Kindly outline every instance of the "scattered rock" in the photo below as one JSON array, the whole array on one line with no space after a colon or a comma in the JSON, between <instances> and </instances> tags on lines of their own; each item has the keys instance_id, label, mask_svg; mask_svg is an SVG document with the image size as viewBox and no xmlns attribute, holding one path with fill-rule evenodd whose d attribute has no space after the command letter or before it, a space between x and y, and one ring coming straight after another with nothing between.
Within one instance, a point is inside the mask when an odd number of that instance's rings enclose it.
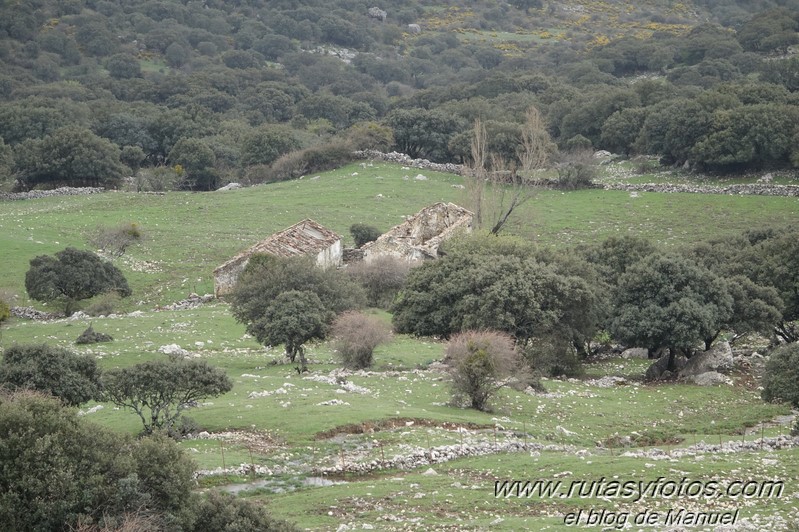
<instances>
[{"instance_id":1,"label":"scattered rock","mask_svg":"<svg viewBox=\"0 0 799 532\"><path fill-rule=\"evenodd\" d=\"M591 380L585 381L585 384L591 385L603 388L608 388L618 386L622 386L627 384L627 380L625 378L617 376L605 376L600 378Z\"/></svg>"},{"instance_id":2,"label":"scattered rock","mask_svg":"<svg viewBox=\"0 0 799 532\"><path fill-rule=\"evenodd\" d=\"M317 402L317 406L337 406L339 405L348 406L351 404L350 403L337 399L333 399L331 400L325 401L318 403Z\"/></svg>"},{"instance_id":3,"label":"scattered rock","mask_svg":"<svg viewBox=\"0 0 799 532\"><path fill-rule=\"evenodd\" d=\"M159 346L158 351L164 354L171 356L176 356L185 357L191 354L176 344L167 344L169 345Z\"/></svg>"},{"instance_id":4,"label":"scattered rock","mask_svg":"<svg viewBox=\"0 0 799 532\"><path fill-rule=\"evenodd\" d=\"M97 405L95 406L90 408L85 411L83 410L79 410L77 414L78 416L82 416L92 414L98 411L103 409L105 407L102 405Z\"/></svg>"},{"instance_id":5,"label":"scattered rock","mask_svg":"<svg viewBox=\"0 0 799 532\"><path fill-rule=\"evenodd\" d=\"M423 475L430 476L438 475L438 474L433 468L429 468L423 473L422 473Z\"/></svg>"},{"instance_id":6,"label":"scattered rock","mask_svg":"<svg viewBox=\"0 0 799 532\"><path fill-rule=\"evenodd\" d=\"M186 310L196 308L207 303L213 302L215 298L213 294L206 294L201 296L192 292L187 298L169 305L156 307L156 310L160 311L165 310Z\"/></svg>"},{"instance_id":7,"label":"scattered rock","mask_svg":"<svg viewBox=\"0 0 799 532\"><path fill-rule=\"evenodd\" d=\"M557 433L561 434L561 435L569 437L578 435L576 434L578 433L569 430L559 425L555 427L555 429Z\"/></svg>"}]
</instances>

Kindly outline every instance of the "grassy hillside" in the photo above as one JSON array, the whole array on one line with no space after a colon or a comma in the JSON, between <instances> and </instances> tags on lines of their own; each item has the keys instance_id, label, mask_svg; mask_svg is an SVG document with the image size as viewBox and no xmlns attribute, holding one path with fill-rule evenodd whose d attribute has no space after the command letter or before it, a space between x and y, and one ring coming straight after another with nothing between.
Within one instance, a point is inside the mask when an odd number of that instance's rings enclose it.
<instances>
[{"instance_id":1,"label":"grassy hillside","mask_svg":"<svg viewBox=\"0 0 799 532\"><path fill-rule=\"evenodd\" d=\"M115 192L97 195L61 197L3 203L0 209L0 244L3 272L0 288L11 290L24 298L24 275L30 259L40 254L51 254L67 246L87 248L87 239L98 226L112 226L125 222L137 222L144 233L144 240L115 261L128 278L135 293L126 306L145 309L179 300L191 292L212 293L214 268L239 251L274 232L309 216L339 233L350 246L349 226L358 222L371 224L385 231L428 204L438 201L465 202L459 176L376 162L355 164L300 180L208 194L174 192L158 195ZM570 192L539 190L510 221L508 231L548 246L565 246L583 242L594 242L610 235L637 234L671 247L767 224L783 224L799 221L799 200L779 197L640 193L636 198L625 192L593 189ZM429 179L414 179L420 173Z\"/></svg>"},{"instance_id":2,"label":"grassy hillside","mask_svg":"<svg viewBox=\"0 0 799 532\"><path fill-rule=\"evenodd\" d=\"M182 311L158 311L153 308L181 299L189 292L211 292L213 267L252 242L308 216L345 235L350 224L364 221L385 230L432 201L465 201L458 176L376 162L356 164L296 181L214 193L131 194L122 192L10 202L0 204L3 287L21 294L28 261L37 254L54 252L68 245L86 247L86 237L98 226L137 221L147 237L116 262L129 278L136 294L123 306L138 313L106 318L78 318L41 322L13 319L3 327L0 345L43 342L95 355L103 369L163 358L158 348L173 343L225 370L235 384L232 391L187 413L211 438L186 440L181 444L201 469L217 472L200 480L200 489L232 489L309 530L337 530L342 524L384 530L429 529L566 530L563 517L570 512L607 509L635 515L646 510L664 513L669 509L740 511L738 518L759 529L782 530L799 520L794 499L799 491L799 449L761 449L760 439L786 435L788 425L771 422L791 412L787 407L762 403L753 374L742 370L733 373L734 386L704 387L681 384L646 385L641 381L649 361L616 358L588 363L584 380L544 380L544 395L502 390L491 414L450 406L447 376L430 365L443 357L443 342L399 335L376 351L373 371L343 375L363 393L344 390L337 382L337 365L330 346L320 342L307 348L312 373L303 379L284 360L281 349L263 348L233 319L224 301ZM761 225L799 222L799 202L796 198L616 192L596 189L571 192L540 190L518 212L507 230L548 246L563 247L625 232L649 237L667 249ZM589 497L494 497L494 481L514 480L591 481L604 477L638 481L714 479L720 482L784 480L784 492L771 498L691 500L652 497L637 501ZM319 470L387 460L413 453L423 457L435 449L483 446L490 453L405 470L391 469L362 476L348 473L319 478ZM137 416L104 403L84 405L89 419L125 433L141 430ZM114 342L75 347L74 340L89 325L114 337ZM634 181L685 181L685 177L661 175L635 176ZM604 167L605 179L620 179L623 166ZM502 445L528 444L527 452L503 452ZM626 382L608 387L598 378L620 376ZM437 474L422 474L431 466Z\"/></svg>"},{"instance_id":3,"label":"grassy hillside","mask_svg":"<svg viewBox=\"0 0 799 532\"><path fill-rule=\"evenodd\" d=\"M187 412L201 428L217 435L215 439L186 440L181 444L202 469L258 466L259 474L219 474L201 479L203 489L247 489L242 494L267 506L273 513L312 530L336 530L342 524L386 530L414 528L479 530L562 529L564 512L598 509L635 512L681 506L698 511L741 509L740 519L753 519L760 529L783 530L775 516L796 522L795 496L799 493L799 449L760 450L758 440L788 434L786 425L758 423L790 412L785 406L763 404L748 374L734 372L735 386L706 387L678 384L645 385L639 381L648 363L644 360L611 359L589 364L586 380L545 380L545 395L503 390L492 414L449 406L449 392L445 375L427 366L443 355L443 343L400 336L376 351L374 371L344 376L366 393L347 392L328 378L336 366L327 343L309 347L312 374L300 379L279 350L262 348L231 318L227 305L221 303L184 311L145 312L134 316L92 319L94 329L115 336L112 342L82 348L71 343L90 321L82 319L38 323L14 321L4 330L0 345L44 341L96 355L102 368L111 368L163 357L157 348L175 343L212 364L223 367L235 384L232 391ZM640 501L587 498L494 498L494 480L598 480L603 477L648 482L663 477L670 480L784 480L786 489L780 497L741 500L724 496L711 501L650 497ZM428 465L410 471L393 469L364 476L342 474L319 480L314 469L379 460L445 446L501 445L516 441L530 446L530 452L498 452L431 465L438 475L425 475ZM136 433L141 423L133 413L91 403L82 408L103 406L86 418L123 432ZM609 387L595 379L607 375L623 376L627 382ZM747 441L752 449L731 453L733 447ZM724 444L728 453L701 447ZM333 399L344 403L327 406L319 404ZM324 486L333 481L347 484Z\"/></svg>"}]
</instances>

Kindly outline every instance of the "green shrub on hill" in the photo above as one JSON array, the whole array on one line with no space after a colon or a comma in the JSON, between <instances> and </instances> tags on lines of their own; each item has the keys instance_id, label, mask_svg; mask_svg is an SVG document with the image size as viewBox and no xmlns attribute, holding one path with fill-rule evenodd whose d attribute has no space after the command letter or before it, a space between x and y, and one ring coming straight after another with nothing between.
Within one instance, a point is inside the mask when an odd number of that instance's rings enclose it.
<instances>
[{"instance_id":1,"label":"green shrub on hill","mask_svg":"<svg viewBox=\"0 0 799 532\"><path fill-rule=\"evenodd\" d=\"M73 248L66 248L53 256L45 255L38 256L30 261L30 268L25 275L25 286L29 296L33 299L44 302L63 301L66 315L71 315L77 302L107 292L115 292L124 298L132 294L123 273L111 263L103 260L94 253Z\"/></svg>"},{"instance_id":2,"label":"green shrub on hill","mask_svg":"<svg viewBox=\"0 0 799 532\"><path fill-rule=\"evenodd\" d=\"M77 406L99 397L101 388L100 371L93 356L77 354L63 348L40 344L38 345L14 345L6 349L0 364L0 386L11 389L32 390L56 396L67 405Z\"/></svg>"}]
</instances>

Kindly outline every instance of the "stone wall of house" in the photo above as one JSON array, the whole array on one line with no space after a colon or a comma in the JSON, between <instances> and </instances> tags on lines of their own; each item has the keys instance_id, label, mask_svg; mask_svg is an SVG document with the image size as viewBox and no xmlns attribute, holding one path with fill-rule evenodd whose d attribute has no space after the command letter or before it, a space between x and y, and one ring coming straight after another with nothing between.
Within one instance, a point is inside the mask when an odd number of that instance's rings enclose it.
<instances>
[{"instance_id":1,"label":"stone wall of house","mask_svg":"<svg viewBox=\"0 0 799 532\"><path fill-rule=\"evenodd\" d=\"M363 250L359 248L344 248L342 254L342 261L344 265L362 261L363 259Z\"/></svg>"},{"instance_id":2,"label":"stone wall of house","mask_svg":"<svg viewBox=\"0 0 799 532\"><path fill-rule=\"evenodd\" d=\"M222 297L231 293L237 281L239 276L244 270L249 261L249 258L243 258L239 261L228 265L224 268L214 272L214 294L217 298Z\"/></svg>"},{"instance_id":3,"label":"stone wall of house","mask_svg":"<svg viewBox=\"0 0 799 532\"><path fill-rule=\"evenodd\" d=\"M340 266L343 262L343 255L342 244L340 240L338 240L331 246L317 254L316 261L317 265L323 268L334 267Z\"/></svg>"},{"instance_id":4,"label":"stone wall of house","mask_svg":"<svg viewBox=\"0 0 799 532\"><path fill-rule=\"evenodd\" d=\"M438 203L426 208L404 222L382 235L375 241L362 246L364 260L368 262L379 256L391 256L409 261L415 261L438 258L438 249L443 242L461 232L470 232L473 214L469 211L451 203Z\"/></svg>"}]
</instances>

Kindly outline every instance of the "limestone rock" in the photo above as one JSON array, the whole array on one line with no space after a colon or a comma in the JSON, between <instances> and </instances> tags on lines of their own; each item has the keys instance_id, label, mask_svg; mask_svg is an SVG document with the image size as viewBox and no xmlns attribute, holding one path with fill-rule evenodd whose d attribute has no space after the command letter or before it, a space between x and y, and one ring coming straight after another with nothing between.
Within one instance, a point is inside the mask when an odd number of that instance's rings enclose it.
<instances>
[{"instance_id":1,"label":"limestone rock","mask_svg":"<svg viewBox=\"0 0 799 532\"><path fill-rule=\"evenodd\" d=\"M367 14L372 18L378 19L382 22L385 22L387 16L387 12L375 6L368 9Z\"/></svg>"},{"instance_id":2,"label":"limestone rock","mask_svg":"<svg viewBox=\"0 0 799 532\"><path fill-rule=\"evenodd\" d=\"M627 359L637 358L644 359L648 359L648 350L645 348L628 348L621 353L621 357Z\"/></svg>"},{"instance_id":3,"label":"limestone rock","mask_svg":"<svg viewBox=\"0 0 799 532\"><path fill-rule=\"evenodd\" d=\"M728 342L719 342L706 351L693 356L679 372L681 377L687 377L699 375L708 372L723 372L732 370L734 365L733 353Z\"/></svg>"},{"instance_id":4,"label":"limestone rock","mask_svg":"<svg viewBox=\"0 0 799 532\"><path fill-rule=\"evenodd\" d=\"M733 385L732 379L716 371L709 371L701 374L689 376L687 380L701 386Z\"/></svg>"}]
</instances>

